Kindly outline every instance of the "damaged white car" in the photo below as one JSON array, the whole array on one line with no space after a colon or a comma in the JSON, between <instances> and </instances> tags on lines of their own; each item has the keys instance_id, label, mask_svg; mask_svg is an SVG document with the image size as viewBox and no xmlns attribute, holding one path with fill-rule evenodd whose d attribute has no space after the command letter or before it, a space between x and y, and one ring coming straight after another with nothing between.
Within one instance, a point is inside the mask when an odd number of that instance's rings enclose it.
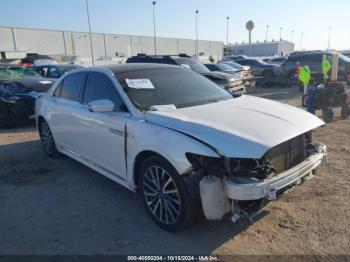
<instances>
[{"instance_id":1,"label":"damaged white car","mask_svg":"<svg viewBox=\"0 0 350 262\"><path fill-rule=\"evenodd\" d=\"M139 193L147 211L156 224L166 230L173 231L190 224L197 215L203 214L209 219L222 219L225 214L230 214L233 222L244 216L251 219L263 209L269 201L275 200L280 194L310 177L326 156L326 146L312 142L312 130L324 124L320 119L300 109L273 101L249 96L234 97L224 89L202 76L178 66L150 64L126 64L111 67L79 69L60 78L47 94L39 98L36 105L36 119L43 147L49 156L54 157L61 153L71 157L131 190Z\"/></svg>"}]
</instances>

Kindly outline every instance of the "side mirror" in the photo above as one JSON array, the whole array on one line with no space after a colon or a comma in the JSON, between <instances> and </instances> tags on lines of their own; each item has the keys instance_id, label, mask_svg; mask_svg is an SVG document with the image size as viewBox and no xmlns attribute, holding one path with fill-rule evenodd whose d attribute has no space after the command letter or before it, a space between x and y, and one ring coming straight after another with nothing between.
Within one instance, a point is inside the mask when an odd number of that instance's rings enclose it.
<instances>
[{"instance_id":1,"label":"side mirror","mask_svg":"<svg viewBox=\"0 0 350 262\"><path fill-rule=\"evenodd\" d=\"M36 99L40 98L41 94L35 91L30 91L32 92L28 93L28 95Z\"/></svg>"},{"instance_id":2,"label":"side mirror","mask_svg":"<svg viewBox=\"0 0 350 262\"><path fill-rule=\"evenodd\" d=\"M92 112L101 112L99 113L113 112L115 106L113 102L107 99L101 99L103 100L98 100L90 102L88 105L88 110Z\"/></svg>"}]
</instances>

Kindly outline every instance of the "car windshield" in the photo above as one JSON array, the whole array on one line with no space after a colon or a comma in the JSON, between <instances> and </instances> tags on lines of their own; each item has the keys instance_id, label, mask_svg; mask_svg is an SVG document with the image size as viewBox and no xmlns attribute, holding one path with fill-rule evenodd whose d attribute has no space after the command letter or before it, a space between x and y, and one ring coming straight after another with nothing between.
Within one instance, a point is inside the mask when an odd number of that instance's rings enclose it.
<instances>
[{"instance_id":1,"label":"car windshield","mask_svg":"<svg viewBox=\"0 0 350 262\"><path fill-rule=\"evenodd\" d=\"M348 63L350 63L350 58L342 54L339 54L339 58L344 61Z\"/></svg>"},{"instance_id":2,"label":"car windshield","mask_svg":"<svg viewBox=\"0 0 350 262\"><path fill-rule=\"evenodd\" d=\"M225 63L221 63L227 65L233 68L238 70L242 70L243 68L243 66L234 62L223 62Z\"/></svg>"},{"instance_id":3,"label":"car windshield","mask_svg":"<svg viewBox=\"0 0 350 262\"><path fill-rule=\"evenodd\" d=\"M218 64L216 65L220 70L225 71L235 71L232 69L234 68L230 66L225 64Z\"/></svg>"},{"instance_id":4,"label":"car windshield","mask_svg":"<svg viewBox=\"0 0 350 262\"><path fill-rule=\"evenodd\" d=\"M266 62L261 60L256 60L259 64L264 65L270 65Z\"/></svg>"},{"instance_id":5,"label":"car windshield","mask_svg":"<svg viewBox=\"0 0 350 262\"><path fill-rule=\"evenodd\" d=\"M204 65L197 61L193 59L185 58L173 58L175 62L179 65L184 66L182 67L187 67L194 71L195 72L200 74L205 73L210 73L210 70L204 66Z\"/></svg>"},{"instance_id":6,"label":"car windshield","mask_svg":"<svg viewBox=\"0 0 350 262\"><path fill-rule=\"evenodd\" d=\"M26 76L35 76L39 77L40 75L34 71L28 68L20 67L7 67L1 68L0 66L0 80L9 80L18 78Z\"/></svg>"},{"instance_id":7,"label":"car windshield","mask_svg":"<svg viewBox=\"0 0 350 262\"><path fill-rule=\"evenodd\" d=\"M129 98L132 102L139 110L146 111L150 110L150 106L165 105L174 105L178 108L190 107L192 106L210 103L233 98L231 94L224 89L208 79L189 70L183 69L167 69L151 69L118 73L115 74L115 76L124 89Z\"/></svg>"}]
</instances>

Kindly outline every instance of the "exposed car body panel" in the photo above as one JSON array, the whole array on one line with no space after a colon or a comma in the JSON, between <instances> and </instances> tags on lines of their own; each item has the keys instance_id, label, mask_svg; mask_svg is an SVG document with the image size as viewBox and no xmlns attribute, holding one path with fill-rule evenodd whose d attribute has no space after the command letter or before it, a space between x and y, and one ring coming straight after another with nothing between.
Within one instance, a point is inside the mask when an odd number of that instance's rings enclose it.
<instances>
[{"instance_id":1,"label":"exposed car body panel","mask_svg":"<svg viewBox=\"0 0 350 262\"><path fill-rule=\"evenodd\" d=\"M249 96L244 96L238 98L200 106L160 112L147 112L146 117L147 121L156 124L174 129L192 136L207 143L216 148L221 155L228 157L251 158L259 159L271 148L283 142L323 125L325 123L315 116L300 109L273 101Z\"/></svg>"}]
</instances>

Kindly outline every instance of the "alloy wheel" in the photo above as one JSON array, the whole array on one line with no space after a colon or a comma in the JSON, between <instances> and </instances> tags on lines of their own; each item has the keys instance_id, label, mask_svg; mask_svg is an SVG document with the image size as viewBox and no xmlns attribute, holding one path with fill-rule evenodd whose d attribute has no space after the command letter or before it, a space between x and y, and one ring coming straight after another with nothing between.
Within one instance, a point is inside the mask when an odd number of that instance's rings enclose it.
<instances>
[{"instance_id":1,"label":"alloy wheel","mask_svg":"<svg viewBox=\"0 0 350 262\"><path fill-rule=\"evenodd\" d=\"M152 166L145 170L143 184L143 192L146 204L148 208L155 218L160 222L166 224L174 224L179 219L181 212L181 203L180 194L175 182L167 171L163 168L159 166Z\"/></svg>"},{"instance_id":2,"label":"alloy wheel","mask_svg":"<svg viewBox=\"0 0 350 262\"><path fill-rule=\"evenodd\" d=\"M50 155L54 154L55 149L55 145L53 137L50 129L47 123L45 122L41 124L40 133L42 143L47 154Z\"/></svg>"}]
</instances>

